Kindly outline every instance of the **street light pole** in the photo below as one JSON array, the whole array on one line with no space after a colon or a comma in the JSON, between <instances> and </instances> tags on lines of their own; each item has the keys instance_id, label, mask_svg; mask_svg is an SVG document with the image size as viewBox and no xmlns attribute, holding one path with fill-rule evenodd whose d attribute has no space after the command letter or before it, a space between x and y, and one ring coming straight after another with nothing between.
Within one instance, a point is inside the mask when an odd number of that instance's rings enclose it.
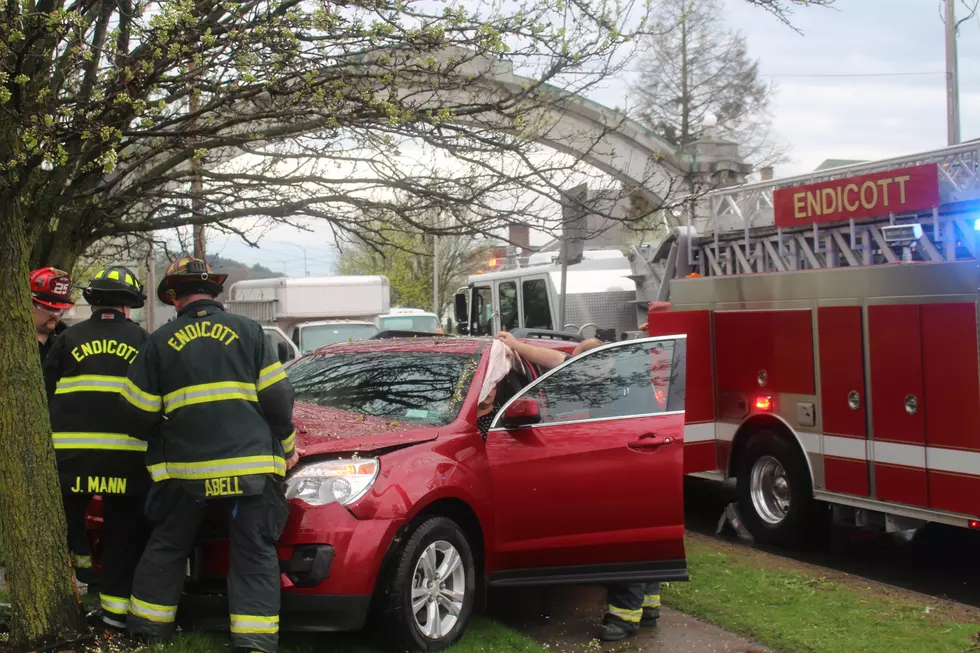
<instances>
[{"instance_id":1,"label":"street light pole","mask_svg":"<svg viewBox=\"0 0 980 653\"><path fill-rule=\"evenodd\" d=\"M955 0L945 0L945 16L946 77L947 97L947 113L948 145L960 144L959 90L958 85L958 62L956 37L957 25L955 18Z\"/></svg>"}]
</instances>

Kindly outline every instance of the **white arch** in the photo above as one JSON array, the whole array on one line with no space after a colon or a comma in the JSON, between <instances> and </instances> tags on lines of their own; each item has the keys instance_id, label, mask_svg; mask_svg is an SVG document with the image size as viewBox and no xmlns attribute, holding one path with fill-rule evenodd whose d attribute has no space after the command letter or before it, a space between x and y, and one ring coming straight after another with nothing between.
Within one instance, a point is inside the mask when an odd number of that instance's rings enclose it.
<instances>
[{"instance_id":1,"label":"white arch","mask_svg":"<svg viewBox=\"0 0 980 653\"><path fill-rule=\"evenodd\" d=\"M621 112L553 86L541 86L537 80L514 74L512 62L476 56L471 52L458 48L444 51L440 56L446 60L451 56L464 63L456 66L456 74L465 77L472 76L474 85L464 90L425 90L429 97L419 108L424 110L427 104L434 108L470 103L477 104L505 99L529 86L536 86L554 97L553 101L531 111L525 122L535 126L534 140L557 151L579 158L621 182L636 188L643 197L655 205L665 199L667 193L683 175L686 168L674 147L643 125L628 118ZM208 159L220 165L240 156L244 152L233 146L211 151ZM458 124L477 123L483 126L493 126L493 117L480 116L479 120L456 119ZM257 109L268 101L268 97L261 96L248 102ZM405 87L404 92L418 98L419 88ZM515 126L501 122L499 129L513 131ZM161 159L153 159L144 163L142 167L151 167ZM235 113L248 112L248 107L236 107ZM370 61L366 58L363 65L370 66ZM126 179L123 188L132 182ZM177 169L186 169L187 163Z\"/></svg>"}]
</instances>

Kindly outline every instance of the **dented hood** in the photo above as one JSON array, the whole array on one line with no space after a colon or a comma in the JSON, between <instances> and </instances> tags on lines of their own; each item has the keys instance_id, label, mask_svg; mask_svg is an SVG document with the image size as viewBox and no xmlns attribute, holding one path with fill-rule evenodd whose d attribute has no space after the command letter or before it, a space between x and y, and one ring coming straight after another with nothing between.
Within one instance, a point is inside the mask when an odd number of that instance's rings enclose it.
<instances>
[{"instance_id":1,"label":"dented hood","mask_svg":"<svg viewBox=\"0 0 980 653\"><path fill-rule=\"evenodd\" d=\"M296 427L298 446L304 450L304 456L336 452L370 452L388 448L405 446L433 440L438 436L438 427L387 420L303 402L296 402L293 413L293 420Z\"/></svg>"}]
</instances>

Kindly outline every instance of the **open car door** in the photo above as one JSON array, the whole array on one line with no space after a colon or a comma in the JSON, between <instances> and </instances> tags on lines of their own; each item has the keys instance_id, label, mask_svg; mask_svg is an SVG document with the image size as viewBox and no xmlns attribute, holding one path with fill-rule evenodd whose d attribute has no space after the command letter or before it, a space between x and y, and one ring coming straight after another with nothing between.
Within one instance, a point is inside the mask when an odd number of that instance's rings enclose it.
<instances>
[{"instance_id":1,"label":"open car door","mask_svg":"<svg viewBox=\"0 0 980 653\"><path fill-rule=\"evenodd\" d=\"M496 552L490 582L499 585L686 580L682 483L686 344L685 335L623 341L603 346L573 358L532 382L500 409L488 433L486 447L490 468L494 504L503 507L496 511L492 535Z\"/></svg>"}]
</instances>

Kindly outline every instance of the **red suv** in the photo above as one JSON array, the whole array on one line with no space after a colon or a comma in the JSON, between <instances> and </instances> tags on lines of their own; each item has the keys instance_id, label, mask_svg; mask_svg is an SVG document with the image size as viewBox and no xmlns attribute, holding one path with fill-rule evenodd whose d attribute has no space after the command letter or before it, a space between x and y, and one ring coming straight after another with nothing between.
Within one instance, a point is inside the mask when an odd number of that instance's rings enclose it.
<instances>
[{"instance_id":1,"label":"red suv","mask_svg":"<svg viewBox=\"0 0 980 653\"><path fill-rule=\"evenodd\" d=\"M586 352L543 374L525 360L497 386L498 401L504 400L485 438L476 426L478 395L489 358L491 340L466 338L373 340L326 346L292 364L287 371L296 392L295 420L304 457L286 480L291 513L279 546L283 593L282 629L324 631L362 629L371 613L384 620L376 626L400 649L437 650L456 642L488 587L646 580L676 581L688 579L683 543L682 460L684 426L685 338L678 336L622 341ZM221 532L205 532L189 563L182 616L216 615L212 626L228 625L223 593L227 554ZM573 343L553 341L549 346L569 350Z\"/></svg>"}]
</instances>

